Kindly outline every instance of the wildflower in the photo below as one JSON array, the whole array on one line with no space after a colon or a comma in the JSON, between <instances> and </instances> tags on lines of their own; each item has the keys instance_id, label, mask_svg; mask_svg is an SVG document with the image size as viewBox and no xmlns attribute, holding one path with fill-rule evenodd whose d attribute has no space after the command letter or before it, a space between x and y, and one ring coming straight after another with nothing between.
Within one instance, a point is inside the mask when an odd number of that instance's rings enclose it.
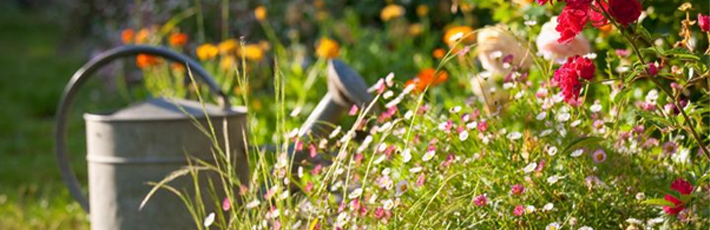
<instances>
[{"instance_id":1,"label":"wildflower","mask_svg":"<svg viewBox=\"0 0 710 230\"><path fill-rule=\"evenodd\" d=\"M552 82L554 86L561 88L564 99L567 103L571 104L578 99L582 84L581 85L580 78L590 81L593 77L596 69L594 63L589 59L579 56L569 57L567 62L555 72Z\"/></svg>"},{"instance_id":2,"label":"wildflower","mask_svg":"<svg viewBox=\"0 0 710 230\"><path fill-rule=\"evenodd\" d=\"M399 196L408 190L408 182L406 180L402 180L397 184L396 189L396 195Z\"/></svg>"},{"instance_id":3,"label":"wildflower","mask_svg":"<svg viewBox=\"0 0 710 230\"><path fill-rule=\"evenodd\" d=\"M348 114L351 116L357 115L359 109L357 105L353 104L351 107L351 108Z\"/></svg>"},{"instance_id":4,"label":"wildflower","mask_svg":"<svg viewBox=\"0 0 710 230\"><path fill-rule=\"evenodd\" d=\"M384 201L383 202L383 208L386 210L390 210L394 207L394 203L392 199L388 199Z\"/></svg>"},{"instance_id":5,"label":"wildflower","mask_svg":"<svg viewBox=\"0 0 710 230\"><path fill-rule=\"evenodd\" d=\"M381 20L385 22L400 17L404 15L405 11L404 7L394 4L389 4L381 10L380 15Z\"/></svg>"},{"instance_id":6,"label":"wildflower","mask_svg":"<svg viewBox=\"0 0 710 230\"><path fill-rule=\"evenodd\" d=\"M514 208L513 213L516 216L521 216L525 213L525 209L523 205L518 205Z\"/></svg>"},{"instance_id":7,"label":"wildflower","mask_svg":"<svg viewBox=\"0 0 710 230\"><path fill-rule=\"evenodd\" d=\"M679 178L673 182L672 183L670 187L674 190L678 192L683 195L689 195L692 193L693 187L691 183L681 178Z\"/></svg>"},{"instance_id":8,"label":"wildflower","mask_svg":"<svg viewBox=\"0 0 710 230\"><path fill-rule=\"evenodd\" d=\"M262 6L259 6L255 8L254 13L255 17L258 21L262 21L266 20L267 16L267 11L266 7Z\"/></svg>"},{"instance_id":9,"label":"wildflower","mask_svg":"<svg viewBox=\"0 0 710 230\"><path fill-rule=\"evenodd\" d=\"M187 42L188 38L187 34L183 33L174 33L170 35L169 39L169 43L171 46L178 47L184 46Z\"/></svg>"},{"instance_id":10,"label":"wildflower","mask_svg":"<svg viewBox=\"0 0 710 230\"><path fill-rule=\"evenodd\" d=\"M439 48L435 49L432 53L432 56L437 59L441 59L446 55L446 51L445 50L441 48Z\"/></svg>"},{"instance_id":11,"label":"wildflower","mask_svg":"<svg viewBox=\"0 0 710 230\"><path fill-rule=\"evenodd\" d=\"M468 131L464 130L463 131L459 133L459 139L460 141L464 141L468 139L469 135Z\"/></svg>"},{"instance_id":12,"label":"wildflower","mask_svg":"<svg viewBox=\"0 0 710 230\"><path fill-rule=\"evenodd\" d=\"M546 211L550 211L554 208L554 204L552 203L547 203L547 204L543 206L543 210Z\"/></svg>"},{"instance_id":13,"label":"wildflower","mask_svg":"<svg viewBox=\"0 0 710 230\"><path fill-rule=\"evenodd\" d=\"M204 220L203 224L206 228L210 226L214 223L215 219L215 215L214 212L210 212L206 217Z\"/></svg>"},{"instance_id":14,"label":"wildflower","mask_svg":"<svg viewBox=\"0 0 710 230\"><path fill-rule=\"evenodd\" d=\"M533 162L529 164L522 170L526 173L530 173L534 171L535 171L536 167L537 167L537 163L535 162Z\"/></svg>"},{"instance_id":15,"label":"wildflower","mask_svg":"<svg viewBox=\"0 0 710 230\"><path fill-rule=\"evenodd\" d=\"M247 45L243 47L244 57L248 60L256 62L260 61L263 59L264 55L263 51L260 46L251 44L252 45Z\"/></svg>"},{"instance_id":16,"label":"wildflower","mask_svg":"<svg viewBox=\"0 0 710 230\"><path fill-rule=\"evenodd\" d=\"M658 67L656 63L652 62L648 64L648 72L651 77L652 77L658 74Z\"/></svg>"},{"instance_id":17,"label":"wildflower","mask_svg":"<svg viewBox=\"0 0 710 230\"><path fill-rule=\"evenodd\" d=\"M640 3L636 0L609 0L609 12L613 18L623 26L627 26L637 20L641 14L642 8Z\"/></svg>"},{"instance_id":18,"label":"wildflower","mask_svg":"<svg viewBox=\"0 0 710 230\"><path fill-rule=\"evenodd\" d=\"M676 153L678 148L677 144L676 143L672 141L667 141L669 142L664 143L662 149L663 149L663 153L667 155L671 155Z\"/></svg>"},{"instance_id":19,"label":"wildflower","mask_svg":"<svg viewBox=\"0 0 710 230\"><path fill-rule=\"evenodd\" d=\"M428 149L427 150L423 156L422 161L426 162L427 161L431 160L435 155L436 151L436 149L434 145L429 145Z\"/></svg>"},{"instance_id":20,"label":"wildflower","mask_svg":"<svg viewBox=\"0 0 710 230\"><path fill-rule=\"evenodd\" d=\"M575 158L580 156L584 153L584 149L580 149L573 151L570 155L571 157L575 157Z\"/></svg>"},{"instance_id":21,"label":"wildflower","mask_svg":"<svg viewBox=\"0 0 710 230\"><path fill-rule=\"evenodd\" d=\"M534 212L535 211L535 207L533 205L529 205L525 207L525 213L529 214Z\"/></svg>"},{"instance_id":22,"label":"wildflower","mask_svg":"<svg viewBox=\"0 0 710 230\"><path fill-rule=\"evenodd\" d=\"M128 44L132 43L135 35L135 31L134 30L129 28L130 29L126 29L121 32L121 37L122 41L124 44Z\"/></svg>"},{"instance_id":23,"label":"wildflower","mask_svg":"<svg viewBox=\"0 0 710 230\"><path fill-rule=\"evenodd\" d=\"M474 203L475 205L481 207L481 206L485 206L487 203L487 199L486 194L483 194L476 197L475 196Z\"/></svg>"},{"instance_id":24,"label":"wildflower","mask_svg":"<svg viewBox=\"0 0 710 230\"><path fill-rule=\"evenodd\" d=\"M556 183L557 182L558 182L561 177L557 175L552 175L554 176L551 176L547 178L547 182L551 185Z\"/></svg>"},{"instance_id":25,"label":"wildflower","mask_svg":"<svg viewBox=\"0 0 710 230\"><path fill-rule=\"evenodd\" d=\"M138 54L136 58L136 65L141 69L156 65L161 63L161 61L158 57L150 55L144 54Z\"/></svg>"},{"instance_id":26,"label":"wildflower","mask_svg":"<svg viewBox=\"0 0 710 230\"><path fill-rule=\"evenodd\" d=\"M222 207L223 211L229 211L231 208L231 203L229 199L229 197L225 197L225 198L222 203Z\"/></svg>"},{"instance_id":27,"label":"wildflower","mask_svg":"<svg viewBox=\"0 0 710 230\"><path fill-rule=\"evenodd\" d=\"M348 195L349 200L350 199L355 199L361 196L363 191L363 189L362 188L358 188L354 190Z\"/></svg>"},{"instance_id":28,"label":"wildflower","mask_svg":"<svg viewBox=\"0 0 710 230\"><path fill-rule=\"evenodd\" d=\"M318 57L325 58L334 58L338 56L339 52L339 44L335 41L328 38L321 38L316 44L316 54Z\"/></svg>"},{"instance_id":29,"label":"wildflower","mask_svg":"<svg viewBox=\"0 0 710 230\"><path fill-rule=\"evenodd\" d=\"M235 54L239 46L239 42L235 39L229 39L219 43L217 47L220 54L224 55Z\"/></svg>"},{"instance_id":30,"label":"wildflower","mask_svg":"<svg viewBox=\"0 0 710 230\"><path fill-rule=\"evenodd\" d=\"M482 121L478 123L477 128L480 132L485 132L487 130L488 126L487 122L486 121Z\"/></svg>"},{"instance_id":31,"label":"wildflower","mask_svg":"<svg viewBox=\"0 0 710 230\"><path fill-rule=\"evenodd\" d=\"M592 155L593 160L597 163L601 163L605 161L607 156L606 155L605 151L602 149L597 149Z\"/></svg>"},{"instance_id":32,"label":"wildflower","mask_svg":"<svg viewBox=\"0 0 710 230\"><path fill-rule=\"evenodd\" d=\"M558 152L558 148L554 146L549 146L549 145L545 147L545 152L550 156L554 156Z\"/></svg>"},{"instance_id":33,"label":"wildflower","mask_svg":"<svg viewBox=\"0 0 710 230\"><path fill-rule=\"evenodd\" d=\"M444 35L443 40L449 47L454 47L460 40L462 45L466 45L474 43L476 41L476 37L473 34L473 28L468 26L456 26L450 28L446 31Z\"/></svg>"},{"instance_id":34,"label":"wildflower","mask_svg":"<svg viewBox=\"0 0 710 230\"><path fill-rule=\"evenodd\" d=\"M523 194L524 190L524 186L521 184L516 184L511 187L511 193L515 195L519 195Z\"/></svg>"},{"instance_id":35,"label":"wildflower","mask_svg":"<svg viewBox=\"0 0 710 230\"><path fill-rule=\"evenodd\" d=\"M567 58L576 55L583 55L589 53L591 48L588 40L580 34L575 37L566 43L562 43L558 41L561 37L560 33L554 29L558 26L557 17L553 17L549 22L543 24L542 29L536 40L536 44L539 51L545 59L551 60L555 60L558 62L562 62Z\"/></svg>"},{"instance_id":36,"label":"wildflower","mask_svg":"<svg viewBox=\"0 0 710 230\"><path fill-rule=\"evenodd\" d=\"M675 197L669 194L666 194L664 198L665 200L670 202L674 204L673 206L663 206L663 209L666 214L671 215L675 215L682 211L685 207L682 201Z\"/></svg>"},{"instance_id":37,"label":"wildflower","mask_svg":"<svg viewBox=\"0 0 710 230\"><path fill-rule=\"evenodd\" d=\"M699 13L697 17L698 25L704 33L705 32L710 32L710 15L703 15Z\"/></svg>"},{"instance_id":38,"label":"wildflower","mask_svg":"<svg viewBox=\"0 0 710 230\"><path fill-rule=\"evenodd\" d=\"M555 222L548 224L545 229L546 230L559 230L560 228L560 224L556 222Z\"/></svg>"},{"instance_id":39,"label":"wildflower","mask_svg":"<svg viewBox=\"0 0 710 230\"><path fill-rule=\"evenodd\" d=\"M426 181L426 178L424 174L422 173L423 174L419 174L419 176L417 178L416 183L417 187L419 187L423 186Z\"/></svg>"},{"instance_id":40,"label":"wildflower","mask_svg":"<svg viewBox=\"0 0 710 230\"><path fill-rule=\"evenodd\" d=\"M412 157L411 153L411 149L410 148L406 148L406 149L402 151L401 156L402 156L402 160L405 164L406 163L410 161Z\"/></svg>"},{"instance_id":41,"label":"wildflower","mask_svg":"<svg viewBox=\"0 0 710 230\"><path fill-rule=\"evenodd\" d=\"M417 23L413 24L411 24L408 29L409 34L412 36L417 36L421 34L423 30L423 28L421 24Z\"/></svg>"},{"instance_id":42,"label":"wildflower","mask_svg":"<svg viewBox=\"0 0 710 230\"><path fill-rule=\"evenodd\" d=\"M203 61L206 60L214 58L218 53L218 51L219 51L217 47L211 44L210 45L209 43L198 46L196 50L196 53L199 59Z\"/></svg>"},{"instance_id":43,"label":"wildflower","mask_svg":"<svg viewBox=\"0 0 710 230\"><path fill-rule=\"evenodd\" d=\"M506 138L510 140L517 140L521 138L522 136L523 135L519 132L516 131L512 132L506 135Z\"/></svg>"},{"instance_id":44,"label":"wildflower","mask_svg":"<svg viewBox=\"0 0 710 230\"><path fill-rule=\"evenodd\" d=\"M448 79L448 73L442 70L437 72L434 68L426 68L421 70L418 74L416 78L410 80L405 83L406 86L415 85L418 92L423 92L427 87L431 87L436 86L444 82Z\"/></svg>"},{"instance_id":45,"label":"wildflower","mask_svg":"<svg viewBox=\"0 0 710 230\"><path fill-rule=\"evenodd\" d=\"M593 228L586 226L582 226L584 227L581 227L577 230L595 230Z\"/></svg>"}]
</instances>

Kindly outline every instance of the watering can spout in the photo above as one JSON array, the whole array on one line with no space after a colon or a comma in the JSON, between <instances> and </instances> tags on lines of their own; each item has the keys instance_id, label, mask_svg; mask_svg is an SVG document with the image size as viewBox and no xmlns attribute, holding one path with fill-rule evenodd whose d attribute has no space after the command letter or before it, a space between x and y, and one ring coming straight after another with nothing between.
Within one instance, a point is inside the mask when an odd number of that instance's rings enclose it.
<instances>
[{"instance_id":1,"label":"watering can spout","mask_svg":"<svg viewBox=\"0 0 710 230\"><path fill-rule=\"evenodd\" d=\"M309 136L313 138L321 137L330 133L334 127L332 124L336 123L338 118L346 111L350 109L353 105L363 108L370 104L373 97L369 94L367 85L360 75L341 61L336 59L332 59L328 61L327 72L328 92L321 100L299 130L299 136L304 137Z\"/></svg>"}]
</instances>

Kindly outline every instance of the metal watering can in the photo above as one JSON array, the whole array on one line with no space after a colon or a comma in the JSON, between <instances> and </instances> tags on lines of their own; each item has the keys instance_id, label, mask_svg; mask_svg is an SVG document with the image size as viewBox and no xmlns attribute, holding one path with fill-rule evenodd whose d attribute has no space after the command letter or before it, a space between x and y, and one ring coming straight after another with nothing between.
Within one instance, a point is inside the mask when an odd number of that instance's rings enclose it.
<instances>
[{"instance_id":1,"label":"metal watering can","mask_svg":"<svg viewBox=\"0 0 710 230\"><path fill-rule=\"evenodd\" d=\"M100 230L123 229L193 229L195 224L183 202L177 196L161 188L140 211L140 204L152 187L145 182L156 182L187 164L187 155L214 163L211 150L214 146L212 140L199 130L190 117L194 117L207 128L207 116L213 125L222 149L228 146L241 182L247 183L249 179L249 167L247 162L244 135L246 131L246 108L229 106L227 97L216 83L198 63L180 54L163 48L144 46L123 46L104 52L85 65L74 74L63 93L57 113L55 132L55 151L62 177L71 194L90 215L92 229ZM81 191L78 180L72 170L67 151L67 127L68 117L79 88L101 67L118 58L140 54L159 56L173 62L183 63L217 95L221 106L207 104L203 106L198 102L181 99L157 98L139 102L114 112L97 114L85 114L89 187L90 194L88 199ZM192 188L191 178L187 177L168 183L179 190ZM218 187L220 180L217 174L200 175L200 188L209 188L206 178L210 178ZM205 201L206 206L214 206L212 201Z\"/></svg>"}]
</instances>

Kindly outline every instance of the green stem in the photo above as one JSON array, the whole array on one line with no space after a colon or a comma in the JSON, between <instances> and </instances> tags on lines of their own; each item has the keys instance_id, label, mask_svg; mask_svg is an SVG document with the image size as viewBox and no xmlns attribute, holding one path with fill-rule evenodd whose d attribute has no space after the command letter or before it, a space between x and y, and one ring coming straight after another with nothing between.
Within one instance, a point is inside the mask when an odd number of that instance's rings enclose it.
<instances>
[{"instance_id":1,"label":"green stem","mask_svg":"<svg viewBox=\"0 0 710 230\"><path fill-rule=\"evenodd\" d=\"M710 152L707 150L692 124L690 119L679 102L668 89L663 86L653 75L651 75L647 67L647 64L639 50L634 41L622 27L615 21L610 17L607 19L612 22L620 31L624 38L628 41L639 60L644 67L644 71L647 75L649 79L669 97L674 105L676 106L684 118L684 123L687 123L687 127L693 137L696 141L706 157L706 158L710 160ZM608 16L606 12L604 11L605 16Z\"/></svg>"}]
</instances>

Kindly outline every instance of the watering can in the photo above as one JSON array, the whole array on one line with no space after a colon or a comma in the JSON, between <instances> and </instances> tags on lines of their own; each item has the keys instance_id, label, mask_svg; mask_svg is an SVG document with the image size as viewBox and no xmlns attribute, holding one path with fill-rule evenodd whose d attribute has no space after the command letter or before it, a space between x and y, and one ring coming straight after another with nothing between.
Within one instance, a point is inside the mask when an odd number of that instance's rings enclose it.
<instances>
[{"instance_id":1,"label":"watering can","mask_svg":"<svg viewBox=\"0 0 710 230\"><path fill-rule=\"evenodd\" d=\"M140 210L141 202L153 187L145 182L156 182L188 164L187 158L200 159L209 162L214 162L212 151L216 146L214 141L198 129L193 120L207 127L208 119L213 126L220 148L231 153L240 180L246 184L249 179L249 168L246 157L246 108L229 106L227 97L218 85L198 63L182 55L164 48L144 46L123 46L102 53L78 70L65 88L59 105L55 130L55 151L62 177L71 194L90 215L91 228L97 230L182 229L195 229L195 224L183 202L175 195L164 189L158 190ZM72 171L67 150L67 123L74 100L80 87L101 67L118 58L143 54L161 57L173 62L182 63L215 93L221 106L174 98L155 98L133 104L127 107L108 113L88 113L83 115L86 125L89 196L85 196L80 188L78 179ZM179 190L192 191L193 181L188 177L183 177L168 184ZM221 185L218 174L200 173L200 188L209 188L208 179L212 180L216 186ZM217 210L210 199L204 201L209 210Z\"/></svg>"}]
</instances>

